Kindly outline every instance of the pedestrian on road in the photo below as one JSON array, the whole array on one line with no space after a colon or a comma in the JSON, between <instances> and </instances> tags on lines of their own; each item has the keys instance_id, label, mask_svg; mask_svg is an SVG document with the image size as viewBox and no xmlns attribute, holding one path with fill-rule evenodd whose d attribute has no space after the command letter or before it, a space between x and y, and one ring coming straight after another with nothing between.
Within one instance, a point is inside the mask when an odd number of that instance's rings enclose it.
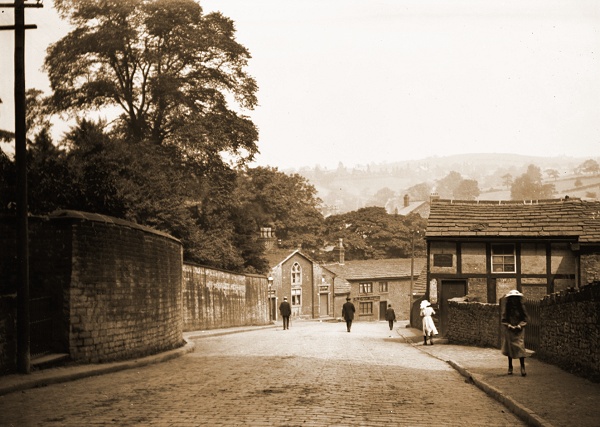
<instances>
[{"instance_id":1,"label":"pedestrian on road","mask_svg":"<svg viewBox=\"0 0 600 427\"><path fill-rule=\"evenodd\" d=\"M434 322L432 316L435 312L433 308L431 307L431 303L427 300L423 300L420 305L420 316L424 319L422 319L424 339L424 345L427 345L427 338L429 338L430 345L433 345L433 340L432 342L433 335L437 335L438 333Z\"/></svg>"},{"instance_id":2,"label":"pedestrian on road","mask_svg":"<svg viewBox=\"0 0 600 427\"><path fill-rule=\"evenodd\" d=\"M523 303L523 294L516 290L512 290L505 295L505 301L504 308L502 313L501 322L504 327L504 334L501 350L502 354L508 357L508 375L512 375L513 371L513 364L512 359L519 358L520 361L521 375L526 377L525 362L526 352L524 342L524 329L528 320L528 316Z\"/></svg>"},{"instance_id":3,"label":"pedestrian on road","mask_svg":"<svg viewBox=\"0 0 600 427\"><path fill-rule=\"evenodd\" d=\"M284 297L283 301L280 305L279 309L282 317L283 323L283 330L289 330L289 322L291 314L291 307L288 301L287 302L287 297Z\"/></svg>"},{"instance_id":4,"label":"pedestrian on road","mask_svg":"<svg viewBox=\"0 0 600 427\"><path fill-rule=\"evenodd\" d=\"M388 307L385 314L385 317L389 324L390 331L394 330L393 329L393 325L396 320L396 317L394 309L393 309L391 304L388 304Z\"/></svg>"},{"instance_id":5,"label":"pedestrian on road","mask_svg":"<svg viewBox=\"0 0 600 427\"><path fill-rule=\"evenodd\" d=\"M347 327L347 332L351 332L351 328L352 322L354 318L355 308L354 304L351 302L351 298L347 296L346 300L347 302L343 305L342 312L342 317L345 319Z\"/></svg>"}]
</instances>

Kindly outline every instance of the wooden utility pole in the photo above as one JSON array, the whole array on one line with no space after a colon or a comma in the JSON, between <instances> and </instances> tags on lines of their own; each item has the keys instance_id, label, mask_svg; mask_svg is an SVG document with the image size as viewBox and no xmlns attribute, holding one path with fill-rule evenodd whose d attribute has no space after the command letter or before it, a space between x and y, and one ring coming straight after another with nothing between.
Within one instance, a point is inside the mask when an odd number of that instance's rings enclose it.
<instances>
[{"instance_id":1,"label":"wooden utility pole","mask_svg":"<svg viewBox=\"0 0 600 427\"><path fill-rule=\"evenodd\" d=\"M17 174L16 179L17 193L16 197L17 205L17 262L18 266L17 277L18 284L17 295L17 368L20 373L30 373L30 341L29 284L29 263L27 181L27 174L26 119L25 74L25 29L36 28L36 26L25 25L24 14L25 7L43 7L41 3L31 4L26 5L24 0L15 0L15 4L0 4L0 7L14 7L15 21L14 26L1 26L0 30L14 30L15 36L14 66L15 138L15 158Z\"/></svg>"}]
</instances>

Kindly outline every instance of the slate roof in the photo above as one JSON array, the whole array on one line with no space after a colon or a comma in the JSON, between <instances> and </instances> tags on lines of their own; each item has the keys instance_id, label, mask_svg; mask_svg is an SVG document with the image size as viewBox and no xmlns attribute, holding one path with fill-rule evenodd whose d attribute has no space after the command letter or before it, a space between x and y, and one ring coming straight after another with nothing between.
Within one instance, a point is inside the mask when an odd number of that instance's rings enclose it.
<instances>
[{"instance_id":1,"label":"slate roof","mask_svg":"<svg viewBox=\"0 0 600 427\"><path fill-rule=\"evenodd\" d=\"M346 264L327 264L326 267L340 277L350 281L364 280L385 279L405 278L410 277L411 269L411 258L395 258L393 259L363 260L346 261ZM426 264L426 258L414 258L414 274L416 278Z\"/></svg>"},{"instance_id":2,"label":"slate roof","mask_svg":"<svg viewBox=\"0 0 600 427\"><path fill-rule=\"evenodd\" d=\"M436 200L432 202L425 238L446 237L516 237L521 238L568 237L577 238L580 243L600 242L600 202L566 198L526 202L508 201L470 201Z\"/></svg>"}]
</instances>

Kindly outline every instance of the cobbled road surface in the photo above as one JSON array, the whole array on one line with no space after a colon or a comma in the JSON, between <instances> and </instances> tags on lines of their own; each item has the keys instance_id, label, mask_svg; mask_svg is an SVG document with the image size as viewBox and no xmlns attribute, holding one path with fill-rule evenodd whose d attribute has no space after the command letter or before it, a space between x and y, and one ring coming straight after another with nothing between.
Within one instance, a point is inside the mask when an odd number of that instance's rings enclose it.
<instances>
[{"instance_id":1,"label":"cobbled road surface","mask_svg":"<svg viewBox=\"0 0 600 427\"><path fill-rule=\"evenodd\" d=\"M434 358L403 342L395 331L390 334L386 322L355 323L351 333L347 333L344 323L323 323L311 321L294 321L289 330L275 328L197 339L195 352L167 362L0 396L0 426L359 426L520 426L525 425L504 407L471 384L446 363Z\"/></svg>"}]
</instances>

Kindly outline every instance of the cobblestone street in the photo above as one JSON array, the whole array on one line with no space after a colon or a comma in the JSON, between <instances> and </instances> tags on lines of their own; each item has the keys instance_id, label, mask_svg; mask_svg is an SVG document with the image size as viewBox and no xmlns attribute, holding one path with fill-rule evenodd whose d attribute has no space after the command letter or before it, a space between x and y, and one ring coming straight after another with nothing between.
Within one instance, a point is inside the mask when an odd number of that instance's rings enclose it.
<instances>
[{"instance_id":1,"label":"cobblestone street","mask_svg":"<svg viewBox=\"0 0 600 427\"><path fill-rule=\"evenodd\" d=\"M167 362L0 396L0 425L5 426L82 426L86 425L159 426L375 426L389 425L410 426L515 426L524 424L504 407L471 384L447 364L403 343L395 331L390 335L386 322L355 323L351 333L346 333L345 324L295 321L286 332L279 327L242 333L198 339L194 353Z\"/></svg>"}]
</instances>

